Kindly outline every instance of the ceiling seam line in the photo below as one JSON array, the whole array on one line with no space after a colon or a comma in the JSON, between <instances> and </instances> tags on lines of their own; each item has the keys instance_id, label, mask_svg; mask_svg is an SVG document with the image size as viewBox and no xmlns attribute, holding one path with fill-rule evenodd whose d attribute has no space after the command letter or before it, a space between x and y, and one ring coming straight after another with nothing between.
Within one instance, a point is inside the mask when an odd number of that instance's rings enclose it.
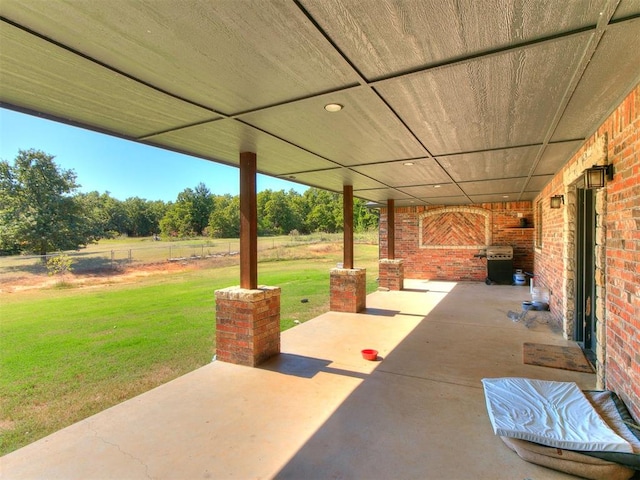
<instances>
[{"instance_id":1,"label":"ceiling seam line","mask_svg":"<svg viewBox=\"0 0 640 480\"><path fill-rule=\"evenodd\" d=\"M280 174L277 174L278 177L282 177L291 175L295 175L308 174L313 173L328 172L336 170L340 170L342 167L331 167L327 168L322 168L306 170L288 172Z\"/></svg>"},{"instance_id":2,"label":"ceiling seam line","mask_svg":"<svg viewBox=\"0 0 640 480\"><path fill-rule=\"evenodd\" d=\"M401 194L409 196L417 201L421 202L421 200L416 196L399 191L397 188L387 184L368 175L354 170L350 167L344 167L350 170L359 175L361 175L382 185L387 189L395 191ZM384 188L374 188L370 189L354 189L354 191L375 190L381 190Z\"/></svg>"},{"instance_id":3,"label":"ceiling seam line","mask_svg":"<svg viewBox=\"0 0 640 480\"><path fill-rule=\"evenodd\" d=\"M213 119L205 120L167 129L165 130L155 132L136 137L136 139L141 141L150 139L165 134L178 132L182 130L188 129L194 127L200 126L225 120L225 118L217 118Z\"/></svg>"},{"instance_id":4,"label":"ceiling seam line","mask_svg":"<svg viewBox=\"0 0 640 480\"><path fill-rule=\"evenodd\" d=\"M370 89L380 100L389 110L401 123L410 134L419 144L424 150L429 158L433 158L433 156L427 147L420 139L411 128L404 120L377 90L375 87L370 87Z\"/></svg>"},{"instance_id":5,"label":"ceiling seam line","mask_svg":"<svg viewBox=\"0 0 640 480\"><path fill-rule=\"evenodd\" d=\"M350 66L357 76L362 85L368 85L369 83L365 76L362 73L343 51L338 46L329 35L321 26L317 20L312 16L300 2L299 0L293 0L293 3L298 7L301 12L324 38L345 62Z\"/></svg>"},{"instance_id":6,"label":"ceiling seam line","mask_svg":"<svg viewBox=\"0 0 640 480\"><path fill-rule=\"evenodd\" d=\"M232 120L254 129L289 145L305 152L334 164L335 165L340 168L347 168L346 166L339 163L324 156L318 154L308 149L298 145L292 142L270 132L243 120L237 118Z\"/></svg>"},{"instance_id":7,"label":"ceiling seam line","mask_svg":"<svg viewBox=\"0 0 640 480\"><path fill-rule=\"evenodd\" d=\"M340 87L303 96L292 99L282 101L248 110L226 115L228 119L239 119L239 117L261 112L261 111L279 107L320 97L337 93L364 88L367 86L358 84L351 84L346 86Z\"/></svg>"},{"instance_id":8,"label":"ceiling seam line","mask_svg":"<svg viewBox=\"0 0 640 480\"><path fill-rule=\"evenodd\" d=\"M611 19L621 0L610 0L602 11L601 16L589 41L584 49L582 57L571 78L554 116L545 135L543 142L544 146L540 150L533 161L526 180L519 194L518 200L524 195L527 186L541 160L542 156L546 150L549 142L558 126L573 96L593 57ZM607 12L606 16L603 12Z\"/></svg>"},{"instance_id":9,"label":"ceiling seam line","mask_svg":"<svg viewBox=\"0 0 640 480\"><path fill-rule=\"evenodd\" d=\"M408 124L404 120L387 101L381 93L374 86L370 86L371 90L398 120L405 128L409 133L424 150L427 154L429 159L434 161L445 175L450 179L453 184L458 184L448 171L442 165L435 156L433 156L427 147ZM462 188L458 186L468 201L472 202L471 198L466 193Z\"/></svg>"},{"instance_id":10,"label":"ceiling seam line","mask_svg":"<svg viewBox=\"0 0 640 480\"><path fill-rule=\"evenodd\" d=\"M434 155L434 158L439 157L446 157L464 155L483 153L488 153L500 151L505 150L509 150L521 148L525 148L538 147L543 146L543 143L539 142L537 143L526 144L504 147L500 147L483 149L463 151L451 153L437 154Z\"/></svg>"},{"instance_id":11,"label":"ceiling seam line","mask_svg":"<svg viewBox=\"0 0 640 480\"><path fill-rule=\"evenodd\" d=\"M98 60L73 48L63 44L51 38L30 29L24 26L10 20L3 16L0 16L0 21L10 25L23 31L48 43L99 66L130 80L153 90L164 95L199 108L206 110L227 119L227 115L212 108L187 99L156 86L112 66Z\"/></svg>"},{"instance_id":12,"label":"ceiling seam line","mask_svg":"<svg viewBox=\"0 0 640 480\"><path fill-rule=\"evenodd\" d=\"M609 21L609 25L617 25L628 21L632 21L637 19L640 18L640 13L636 13L628 16L617 19L612 19Z\"/></svg>"},{"instance_id":13,"label":"ceiling seam line","mask_svg":"<svg viewBox=\"0 0 640 480\"><path fill-rule=\"evenodd\" d=\"M385 76L377 78L368 82L368 86L375 86L389 82L400 78L412 76L431 71L458 65L462 65L471 61L499 55L510 52L528 48L577 35L596 30L598 24L587 26L539 39L532 40L502 47L484 52L472 54L455 59L447 60L429 65L409 69Z\"/></svg>"}]
</instances>

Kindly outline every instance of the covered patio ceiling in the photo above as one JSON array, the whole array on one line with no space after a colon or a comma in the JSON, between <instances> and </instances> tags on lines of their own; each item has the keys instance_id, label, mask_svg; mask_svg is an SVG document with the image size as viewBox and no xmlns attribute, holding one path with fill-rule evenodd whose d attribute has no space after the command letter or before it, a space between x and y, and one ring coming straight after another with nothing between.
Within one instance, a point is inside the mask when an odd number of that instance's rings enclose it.
<instances>
[{"instance_id":1,"label":"covered patio ceiling","mask_svg":"<svg viewBox=\"0 0 640 480\"><path fill-rule=\"evenodd\" d=\"M533 199L640 79L640 0L552 0L548 1L450 0L108 0L1 0L0 106L33 114L236 167L242 150L257 152L258 172L337 192L352 184L356 198L382 203L394 198L396 205L463 204ZM341 112L329 113L324 107L331 102L343 105Z\"/></svg>"}]
</instances>

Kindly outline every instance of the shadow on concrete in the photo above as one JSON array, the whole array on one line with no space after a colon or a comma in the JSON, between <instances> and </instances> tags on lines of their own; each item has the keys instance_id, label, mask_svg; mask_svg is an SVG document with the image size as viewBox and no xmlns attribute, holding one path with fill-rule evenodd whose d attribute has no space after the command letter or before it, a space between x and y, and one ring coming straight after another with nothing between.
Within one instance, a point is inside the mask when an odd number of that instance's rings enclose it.
<instances>
[{"instance_id":1,"label":"shadow on concrete","mask_svg":"<svg viewBox=\"0 0 640 480\"><path fill-rule=\"evenodd\" d=\"M287 375L292 375L298 377L311 379L321 372L345 376L362 379L365 379L368 375L359 372L343 369L328 366L334 362L331 360L315 358L306 356L287 353L281 353L256 368L258 368Z\"/></svg>"}]
</instances>

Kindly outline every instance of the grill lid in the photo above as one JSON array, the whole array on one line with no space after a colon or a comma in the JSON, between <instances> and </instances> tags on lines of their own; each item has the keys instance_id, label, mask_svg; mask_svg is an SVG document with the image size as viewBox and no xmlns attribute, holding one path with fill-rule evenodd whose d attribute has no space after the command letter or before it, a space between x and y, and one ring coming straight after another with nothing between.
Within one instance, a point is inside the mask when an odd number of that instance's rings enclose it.
<instances>
[{"instance_id":1,"label":"grill lid","mask_svg":"<svg viewBox=\"0 0 640 480\"><path fill-rule=\"evenodd\" d=\"M511 260L513 257L513 248L510 246L488 246L486 249L486 256L488 260Z\"/></svg>"}]
</instances>

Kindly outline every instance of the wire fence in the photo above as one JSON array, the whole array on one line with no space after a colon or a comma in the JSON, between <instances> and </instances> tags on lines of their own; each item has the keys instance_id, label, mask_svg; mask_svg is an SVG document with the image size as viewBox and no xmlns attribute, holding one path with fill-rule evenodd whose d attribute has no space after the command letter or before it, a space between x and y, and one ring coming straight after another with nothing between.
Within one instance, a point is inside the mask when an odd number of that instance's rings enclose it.
<instances>
[{"instance_id":1,"label":"wire fence","mask_svg":"<svg viewBox=\"0 0 640 480\"><path fill-rule=\"evenodd\" d=\"M77 273L97 272L164 262L187 262L215 258L239 256L240 239L225 239L220 241L190 242L178 242L158 241L149 246L100 249L98 245L85 250L77 251L58 252L46 255L21 255L0 257L0 275L8 275L20 273L47 274L47 260L64 254L70 258L73 271ZM291 237L262 237L258 239L258 253L266 255L269 250L277 253L278 249L312 243L341 241L341 235L328 234ZM369 236L355 239L357 243L377 243L377 236Z\"/></svg>"}]
</instances>

